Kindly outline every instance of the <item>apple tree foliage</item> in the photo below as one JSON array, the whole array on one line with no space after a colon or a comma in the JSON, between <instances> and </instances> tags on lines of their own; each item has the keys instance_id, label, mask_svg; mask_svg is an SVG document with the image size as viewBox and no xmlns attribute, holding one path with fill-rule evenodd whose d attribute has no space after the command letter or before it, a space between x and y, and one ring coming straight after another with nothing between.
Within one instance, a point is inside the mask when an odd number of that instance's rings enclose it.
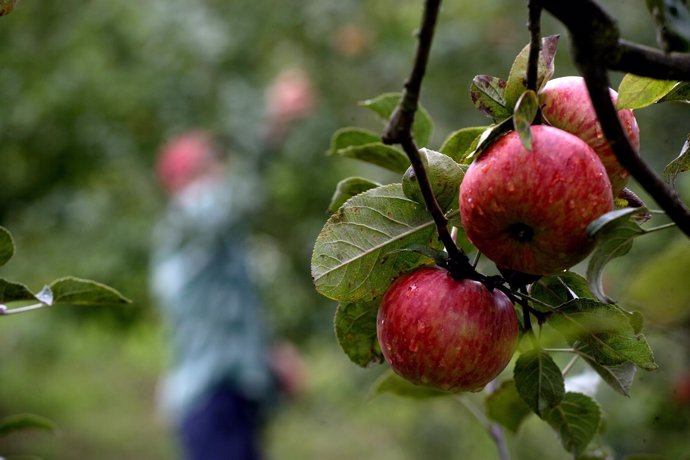
<instances>
[{"instance_id":1,"label":"apple tree foliage","mask_svg":"<svg viewBox=\"0 0 690 460\"><path fill-rule=\"evenodd\" d=\"M130 303L128 299L116 290L106 285L90 280L67 276L57 279L45 286L39 292L33 292L24 284L0 278L0 316L5 316L28 312L48 307L73 306L89 306L120 305ZM15 414L0 419L0 437L6 436L15 432L30 429L36 429L57 432L57 428L51 420L32 414ZM15 255L15 244L11 233L5 227L0 227L0 267L4 266ZM18 0L1 0L0 5L0 17L12 12Z\"/></svg>"},{"instance_id":2,"label":"apple tree foliage","mask_svg":"<svg viewBox=\"0 0 690 460\"><path fill-rule=\"evenodd\" d=\"M530 2L530 43L519 52L506 78L478 74L468 86L473 106L488 118L486 126L462 127L448 134L441 146L430 146L433 123L430 115L418 102L424 67L424 52L428 54L438 2L426 2L414 68L403 93L389 93L361 102L361 108L375 112L385 126L382 134L350 126L334 132L328 155L363 160L402 176L398 183L380 183L378 179L350 177L338 183L329 208L330 215L314 245L311 264L312 277L317 292L339 303L335 313L335 335L347 357L362 367L385 363L376 334L377 311L383 294L399 275L433 263L448 266L448 259L480 255L465 236L459 217L458 188L466 169L492 142L510 130L516 130L527 151L531 147L530 126L539 122L538 92L553 75L559 36L540 37L538 23L542 9L562 20L569 10L552 2ZM623 195L616 202L616 209L591 222L586 232L597 244L588 260L584 277L573 269L549 276L531 277L502 273L490 278L513 297L520 314L522 340L512 367L485 389L485 413L489 420L514 433L532 412L556 432L565 450L577 458L608 458L596 441L604 423L604 413L594 397L565 390L564 379L576 359L586 362L614 391L628 397L637 370L652 371L657 368L652 349L644 336L644 317L607 296L602 278L609 260L627 255L635 239L675 225L688 234L685 208L672 193L677 175L690 169L690 136L678 156L664 169L664 193L670 194L673 209L655 210ZM617 109L642 109L653 104L690 101L690 84L681 72L669 71L670 79L628 72L619 85ZM374 385L373 394L389 393L418 398L448 396L440 390L413 385L389 371ZM656 19L669 30L678 27L673 43L687 43L689 23L666 22L658 9L666 2L647 1ZM595 79L590 66L604 66L600 61L586 62L574 51L587 82ZM582 16L596 25L606 18L594 2L586 2L592 17ZM555 353L572 355L571 363L559 365ZM577 46L577 23L568 24ZM643 185L647 184L636 171L630 171ZM670 216L671 224L653 223ZM446 232L449 228L453 243L449 246Z\"/></svg>"},{"instance_id":3,"label":"apple tree foliage","mask_svg":"<svg viewBox=\"0 0 690 460\"><path fill-rule=\"evenodd\" d=\"M37 292L33 292L24 284L0 278L0 316L15 315L49 307L76 306L116 306L131 302L116 290L106 285L93 281L69 276L56 279ZM57 432L57 428L52 421L40 416L32 414L16 414L0 419L0 437L6 436L15 432L30 429L46 430L52 432ZM11 234L5 227L0 227L0 266L5 265L13 256L15 252L15 245Z\"/></svg>"}]
</instances>

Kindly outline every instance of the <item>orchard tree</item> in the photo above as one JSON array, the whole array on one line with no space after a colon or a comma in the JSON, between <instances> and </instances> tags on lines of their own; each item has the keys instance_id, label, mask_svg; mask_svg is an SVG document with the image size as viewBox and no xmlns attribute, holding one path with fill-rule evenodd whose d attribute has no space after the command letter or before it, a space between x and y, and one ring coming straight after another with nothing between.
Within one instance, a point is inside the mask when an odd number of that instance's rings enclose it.
<instances>
[{"instance_id":1,"label":"orchard tree","mask_svg":"<svg viewBox=\"0 0 690 460\"><path fill-rule=\"evenodd\" d=\"M386 362L391 369L375 391L418 396L436 396L467 391L485 391L487 426L503 460L509 457L503 428L514 432L531 412L557 432L564 449L577 458L611 458L606 445L597 440L603 425L602 408L591 396L565 390L564 379L576 361L583 360L617 393L628 395L638 368L650 372L658 367L643 331L643 317L608 296L601 278L609 260L627 255L635 238L673 227L690 238L690 213L675 190L676 175L690 168L690 139L660 177L639 154L640 132L633 111L662 102L690 100L690 61L687 24L679 20L686 2L647 1L656 25L660 49L652 49L621 39L615 20L594 1L532 0L525 6L530 41L519 53L505 77L477 75L469 86L473 105L491 121L484 127L461 127L448 135L437 151L429 148L433 120L419 102L441 0L426 0L413 65L402 92L385 94L361 103L387 122L382 134L354 127L341 128L333 135L329 154L366 161L402 175L400 183L382 184L363 177L349 177L338 183L329 208L331 215L315 242L310 269L317 292L338 302L335 318L335 334L346 355L360 367ZM548 13L569 29L572 58L581 75L552 79L559 36L541 36L541 14ZM656 203L648 206L626 186L632 177ZM609 70L626 73L616 92L610 87ZM482 254L496 269L481 274L477 264ZM558 366L554 353L573 355L568 365ZM573 268L588 257L585 277Z\"/></svg>"},{"instance_id":2,"label":"orchard tree","mask_svg":"<svg viewBox=\"0 0 690 460\"><path fill-rule=\"evenodd\" d=\"M16 315L54 306L95 306L125 304L131 302L113 288L94 281L72 277L62 277L45 286L38 292L33 292L24 284L0 278L0 316ZM58 428L52 421L44 417L32 414L16 414L0 418L0 437L28 429L36 429L57 432ZM15 244L11 234L5 227L0 227L0 267L6 264L15 254ZM0 17L12 12L17 0L0 0Z\"/></svg>"}]
</instances>

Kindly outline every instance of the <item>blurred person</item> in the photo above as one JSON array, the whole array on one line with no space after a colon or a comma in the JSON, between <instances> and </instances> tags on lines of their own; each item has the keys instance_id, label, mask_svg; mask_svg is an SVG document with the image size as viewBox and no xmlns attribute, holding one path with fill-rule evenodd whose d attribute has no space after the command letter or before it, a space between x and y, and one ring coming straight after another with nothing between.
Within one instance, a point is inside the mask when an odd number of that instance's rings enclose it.
<instances>
[{"instance_id":1,"label":"blurred person","mask_svg":"<svg viewBox=\"0 0 690 460\"><path fill-rule=\"evenodd\" d=\"M305 369L297 350L288 342L275 342L268 330L258 289L249 269L251 223L262 197L261 172L271 154L278 150L293 123L310 115L315 107L316 97L308 75L301 68L290 68L279 73L265 90L265 116L262 137L262 153L253 158L249 155L228 155L214 136L202 129L185 132L169 140L159 151L155 173L169 200L165 214L155 228L151 261L151 291L168 329L172 349L170 370L160 387L160 399L165 412L170 416L188 460L253 460L261 457L258 439L262 422L282 397L295 397L303 390Z\"/></svg>"},{"instance_id":2,"label":"blurred person","mask_svg":"<svg viewBox=\"0 0 690 460\"><path fill-rule=\"evenodd\" d=\"M168 329L172 346L170 371L160 387L161 402L166 414L172 419L187 460L253 460L261 458L258 439L262 422L279 400L280 393L292 396L299 393L303 384L303 366L295 349L286 342L271 344L259 293L248 266L251 211L257 208L260 189L256 168L237 155L225 160L222 151L209 133L202 131L191 131L171 139L160 151L156 168L158 179L169 197L169 204L164 216L155 228L151 264L151 281L152 293Z\"/></svg>"}]
</instances>

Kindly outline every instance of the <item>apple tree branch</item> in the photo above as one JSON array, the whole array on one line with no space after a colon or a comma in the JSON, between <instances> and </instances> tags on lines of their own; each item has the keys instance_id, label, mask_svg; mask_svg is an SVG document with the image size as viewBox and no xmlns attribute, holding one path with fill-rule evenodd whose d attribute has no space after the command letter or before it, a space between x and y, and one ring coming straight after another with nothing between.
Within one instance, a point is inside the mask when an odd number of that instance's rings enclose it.
<instances>
[{"instance_id":1,"label":"apple tree branch","mask_svg":"<svg viewBox=\"0 0 690 460\"><path fill-rule=\"evenodd\" d=\"M609 86L608 69L659 79L690 80L690 54L664 53L658 50L622 40L615 20L602 9L595 0L581 0L577 2L566 2L558 0L535 0L548 12L565 25L571 36L572 53L574 60L586 82L590 97L604 134L611 146L618 160L687 236L690 237L690 210L684 205L676 191L658 176L631 146L619 121L608 91Z\"/></svg>"},{"instance_id":2,"label":"apple tree branch","mask_svg":"<svg viewBox=\"0 0 690 460\"><path fill-rule=\"evenodd\" d=\"M387 144L400 144L407 155L417 177L419 186L426 205L431 214L437 228L439 238L448 252L451 273L458 276L463 277L476 273L463 251L456 245L448 228L448 220L439 205L433 193L426 170L423 164L412 134L412 128L418 105L422 82L425 74L438 16L441 0L425 0L424 8L412 70L404 85L403 95L392 115L382 137L383 142Z\"/></svg>"}]
</instances>

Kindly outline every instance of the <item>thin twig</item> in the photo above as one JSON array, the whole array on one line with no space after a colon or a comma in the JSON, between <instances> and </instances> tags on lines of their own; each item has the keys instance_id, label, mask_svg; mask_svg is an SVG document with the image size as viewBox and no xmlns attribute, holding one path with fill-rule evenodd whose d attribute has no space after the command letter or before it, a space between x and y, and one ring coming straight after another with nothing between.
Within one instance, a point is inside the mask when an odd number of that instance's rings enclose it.
<instances>
[{"instance_id":1,"label":"thin twig","mask_svg":"<svg viewBox=\"0 0 690 460\"><path fill-rule=\"evenodd\" d=\"M410 161L418 181L419 186L426 205L435 223L440 240L448 253L449 267L451 273L457 277L473 277L476 273L465 254L456 244L448 228L448 220L439 205L433 193L427 173L420 156L418 147L413 139L412 130L414 119L418 106L422 82L425 74L439 11L441 0L427 0L425 3L412 70L404 85L403 95L392 115L382 137L383 142L387 144L400 144Z\"/></svg>"},{"instance_id":2,"label":"thin twig","mask_svg":"<svg viewBox=\"0 0 690 460\"><path fill-rule=\"evenodd\" d=\"M543 350L544 352L561 353L577 353L576 349L570 348L544 348Z\"/></svg>"},{"instance_id":3,"label":"thin twig","mask_svg":"<svg viewBox=\"0 0 690 460\"><path fill-rule=\"evenodd\" d=\"M541 47L541 18L542 8L538 1L529 0L529 13L528 28L531 39L528 59L527 76L527 90L537 91L538 81L538 64Z\"/></svg>"},{"instance_id":4,"label":"thin twig","mask_svg":"<svg viewBox=\"0 0 690 460\"><path fill-rule=\"evenodd\" d=\"M47 307L49 305L42 303L38 303L27 306L10 309L3 305L1 306L0 311L0 316L2 316L22 313L39 309Z\"/></svg>"},{"instance_id":5,"label":"thin twig","mask_svg":"<svg viewBox=\"0 0 690 460\"><path fill-rule=\"evenodd\" d=\"M459 396L455 399L463 405L487 431L493 440L499 452L499 456L501 460L510 460L510 455L505 437L503 431L499 425L491 421L472 403L462 396Z\"/></svg>"},{"instance_id":6,"label":"thin twig","mask_svg":"<svg viewBox=\"0 0 690 460\"><path fill-rule=\"evenodd\" d=\"M579 358L579 354L576 354L566 365L563 369L561 374L565 377L572 369L575 364Z\"/></svg>"}]
</instances>

